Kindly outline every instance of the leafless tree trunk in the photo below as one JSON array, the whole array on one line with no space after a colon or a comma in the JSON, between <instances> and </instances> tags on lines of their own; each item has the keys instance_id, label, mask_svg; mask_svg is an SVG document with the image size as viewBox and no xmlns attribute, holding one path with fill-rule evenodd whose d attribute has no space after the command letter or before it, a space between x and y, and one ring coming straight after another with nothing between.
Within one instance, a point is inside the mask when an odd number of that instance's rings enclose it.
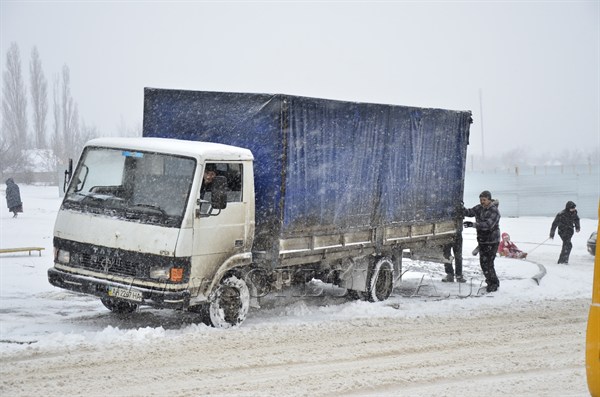
<instances>
[{"instance_id":1,"label":"leafless tree trunk","mask_svg":"<svg viewBox=\"0 0 600 397\"><path fill-rule=\"evenodd\" d=\"M51 147L57 159L61 156L60 144L61 140L60 137L61 133L60 125L61 127L60 116L61 114L59 101L58 98L59 84L60 84L58 75L55 74L53 84L53 92L52 96L53 102L53 130L51 136Z\"/></svg>"},{"instance_id":2,"label":"leafless tree trunk","mask_svg":"<svg viewBox=\"0 0 600 397\"><path fill-rule=\"evenodd\" d=\"M97 128L93 125L87 125L82 118L81 120L80 133L78 136L78 140L75 144L76 151L73 155L73 159L76 161L84 145L88 140L99 137L100 133Z\"/></svg>"},{"instance_id":3,"label":"leafless tree trunk","mask_svg":"<svg viewBox=\"0 0 600 397\"><path fill-rule=\"evenodd\" d=\"M10 46L6 58L6 69L3 74L2 107L2 134L0 134L0 158L1 156L0 168L1 172L22 170L27 164L27 160L23 153L27 143L27 99L22 74L20 53L17 44L13 42Z\"/></svg>"},{"instance_id":4,"label":"leafless tree trunk","mask_svg":"<svg viewBox=\"0 0 600 397\"><path fill-rule=\"evenodd\" d=\"M62 121L62 137L65 147L65 151L67 154L71 152L78 132L78 120L77 122L78 114L77 105L71 95L70 88L70 69L64 64L62 71L61 101Z\"/></svg>"},{"instance_id":5,"label":"leafless tree trunk","mask_svg":"<svg viewBox=\"0 0 600 397\"><path fill-rule=\"evenodd\" d=\"M140 123L131 125L127 125L127 124L123 116L121 116L120 121L116 128L117 136L128 137L142 137L142 127Z\"/></svg>"},{"instance_id":6,"label":"leafless tree trunk","mask_svg":"<svg viewBox=\"0 0 600 397\"><path fill-rule=\"evenodd\" d=\"M52 141L52 147L57 158L58 164L66 164L69 158L74 158L80 149L79 142L80 136L77 104L72 97L70 90L70 72L68 67L64 65L62 71L62 79L55 78L53 100L54 108L53 112L54 116L54 133Z\"/></svg>"},{"instance_id":7,"label":"leafless tree trunk","mask_svg":"<svg viewBox=\"0 0 600 397\"><path fill-rule=\"evenodd\" d=\"M46 121L48 109L47 90L47 82L43 72L41 62L37 48L34 47L31 54L30 67L31 98L32 98L33 133L35 145L38 149L44 149L47 147L46 140Z\"/></svg>"}]
</instances>

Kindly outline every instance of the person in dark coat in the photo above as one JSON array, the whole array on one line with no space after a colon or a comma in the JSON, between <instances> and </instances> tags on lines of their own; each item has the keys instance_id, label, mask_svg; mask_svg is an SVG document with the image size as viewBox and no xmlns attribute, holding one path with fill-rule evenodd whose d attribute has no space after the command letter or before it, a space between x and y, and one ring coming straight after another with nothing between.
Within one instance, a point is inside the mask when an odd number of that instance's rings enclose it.
<instances>
[{"instance_id":1,"label":"person in dark coat","mask_svg":"<svg viewBox=\"0 0 600 397\"><path fill-rule=\"evenodd\" d=\"M472 251L472 255L475 256L477 256L479 252L479 246L475 246L477 247ZM492 202L492 204L496 206L497 209L499 209L499 201L497 199L493 199Z\"/></svg>"},{"instance_id":2,"label":"person in dark coat","mask_svg":"<svg viewBox=\"0 0 600 397\"><path fill-rule=\"evenodd\" d=\"M557 214L552 224L549 237L552 239L554 238L556 229L558 228L558 233L563 243L560 255L559 254L558 264L568 264L570 254L572 247L571 239L574 233L574 228L576 232L580 232L580 220L577 213L576 204L572 201L568 201L565 206L565 209Z\"/></svg>"},{"instance_id":3,"label":"person in dark coat","mask_svg":"<svg viewBox=\"0 0 600 397\"><path fill-rule=\"evenodd\" d=\"M487 284L486 291L491 292L496 291L499 287L500 283L495 271L495 267L494 262L498 248L500 239L500 233L499 222L501 217L498 208L493 203L490 191L483 191L479 196L480 204L470 209L463 209L465 217L475 217L475 222L464 222L464 227L475 227L477 231L477 237L480 259L480 265Z\"/></svg>"},{"instance_id":4,"label":"person in dark coat","mask_svg":"<svg viewBox=\"0 0 600 397\"><path fill-rule=\"evenodd\" d=\"M13 212L14 215L13 218L17 217L19 212L23 212L23 208L21 199L20 194L20 190L18 186L12 178L6 179L6 196L7 206L10 212Z\"/></svg>"},{"instance_id":5,"label":"person in dark coat","mask_svg":"<svg viewBox=\"0 0 600 397\"><path fill-rule=\"evenodd\" d=\"M463 275L463 263L462 252L463 240L462 236L463 224L463 216L462 211L463 205L461 201L457 207L457 215L455 216L456 230L456 234L451 245L449 244L443 247L443 252L445 260L444 264L446 276L442 280L442 282L454 282L455 280L460 283L467 282ZM450 254L451 248L454 255L454 269L452 263L452 257Z\"/></svg>"}]
</instances>

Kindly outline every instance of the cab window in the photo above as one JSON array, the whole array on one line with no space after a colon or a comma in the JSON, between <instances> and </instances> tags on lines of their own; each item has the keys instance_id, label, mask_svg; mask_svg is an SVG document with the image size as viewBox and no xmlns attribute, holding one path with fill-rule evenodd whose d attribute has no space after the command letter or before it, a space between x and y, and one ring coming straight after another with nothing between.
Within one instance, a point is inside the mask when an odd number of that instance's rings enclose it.
<instances>
[{"instance_id":1,"label":"cab window","mask_svg":"<svg viewBox=\"0 0 600 397\"><path fill-rule=\"evenodd\" d=\"M241 163L214 163L208 162L205 166L205 171L209 170L215 174L215 176L224 176L227 181L226 188L227 198L227 202L241 202L243 198L242 196L243 174L243 168ZM201 193L203 200L209 200L210 188L206 182L206 177L203 182Z\"/></svg>"}]
</instances>

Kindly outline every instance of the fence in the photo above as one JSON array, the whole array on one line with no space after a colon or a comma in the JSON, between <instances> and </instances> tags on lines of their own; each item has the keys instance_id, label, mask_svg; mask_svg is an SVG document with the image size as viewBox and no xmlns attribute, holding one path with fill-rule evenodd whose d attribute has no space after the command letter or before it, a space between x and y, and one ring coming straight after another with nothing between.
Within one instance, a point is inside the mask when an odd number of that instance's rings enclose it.
<instances>
[{"instance_id":1,"label":"fence","mask_svg":"<svg viewBox=\"0 0 600 397\"><path fill-rule=\"evenodd\" d=\"M483 190L488 190L492 192L492 196L500 201L500 208L502 216L518 217L523 216L553 216L565 207L565 203L570 200L576 203L579 216L583 218L598 219L598 209L600 197L600 175L598 165L571 165L567 166L531 166L492 171L466 171L464 200L467 207L471 207L478 203L479 193Z\"/></svg>"}]
</instances>

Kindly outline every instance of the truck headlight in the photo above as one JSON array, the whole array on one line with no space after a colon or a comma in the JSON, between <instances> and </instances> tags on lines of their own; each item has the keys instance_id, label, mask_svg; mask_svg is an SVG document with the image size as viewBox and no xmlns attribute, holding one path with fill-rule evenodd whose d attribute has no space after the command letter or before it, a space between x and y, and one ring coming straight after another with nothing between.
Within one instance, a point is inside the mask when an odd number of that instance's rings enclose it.
<instances>
[{"instance_id":1,"label":"truck headlight","mask_svg":"<svg viewBox=\"0 0 600 397\"><path fill-rule=\"evenodd\" d=\"M169 266L167 267L151 267L150 270L149 274L150 278L162 280L161 279L165 280L170 278L170 271L171 267Z\"/></svg>"},{"instance_id":2,"label":"truck headlight","mask_svg":"<svg viewBox=\"0 0 600 397\"><path fill-rule=\"evenodd\" d=\"M162 267L158 266L156 267L151 267L149 274L150 278L154 279L163 280L168 280L172 282L183 282L184 270L183 268L175 267L167 266L169 267Z\"/></svg>"},{"instance_id":3,"label":"truck headlight","mask_svg":"<svg viewBox=\"0 0 600 397\"><path fill-rule=\"evenodd\" d=\"M56 262L63 264L69 264L70 262L70 252L65 250L59 249L58 249L56 253Z\"/></svg>"}]
</instances>

